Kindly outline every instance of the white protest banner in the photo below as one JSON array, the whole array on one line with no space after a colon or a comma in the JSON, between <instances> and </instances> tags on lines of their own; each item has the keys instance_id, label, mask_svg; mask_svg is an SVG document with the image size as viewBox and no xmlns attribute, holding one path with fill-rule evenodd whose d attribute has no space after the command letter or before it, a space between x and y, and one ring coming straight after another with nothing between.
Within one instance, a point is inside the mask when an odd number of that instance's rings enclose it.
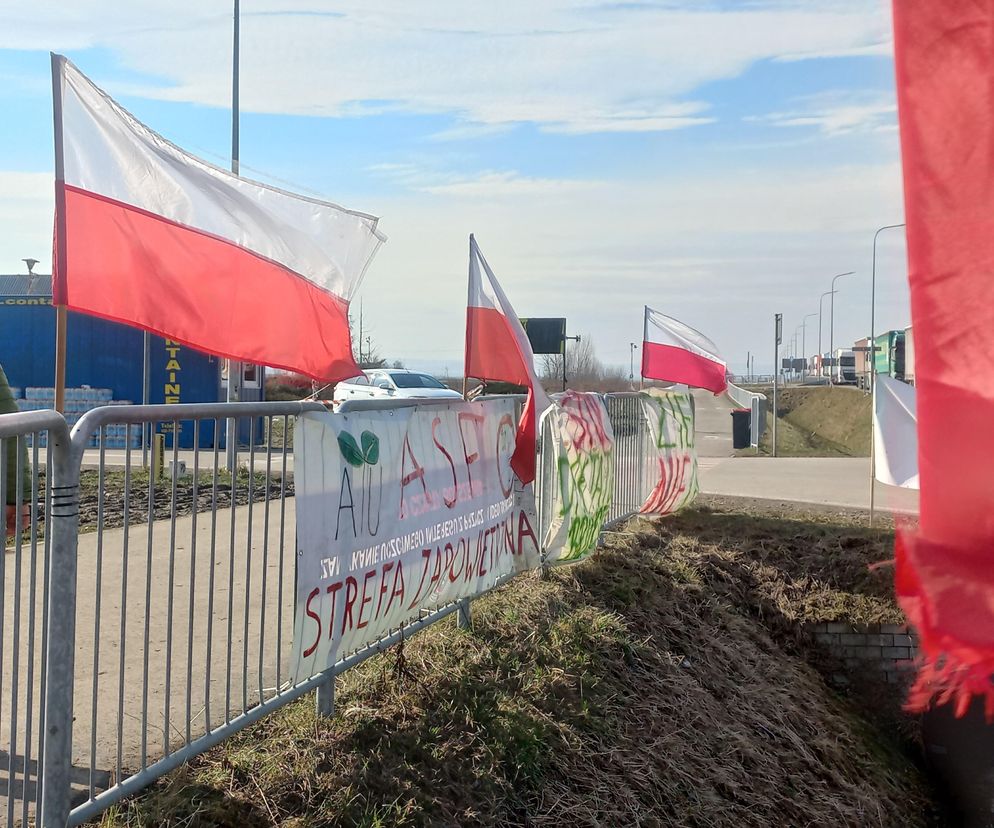
<instances>
[{"instance_id":1,"label":"white protest banner","mask_svg":"<svg viewBox=\"0 0 994 828\"><path fill-rule=\"evenodd\" d=\"M640 512L646 514L666 515L675 512L691 503L699 492L697 457L694 439L695 432L694 413L690 392L653 390L640 396L649 428L651 443L648 450L655 455L652 462L650 481L652 488Z\"/></svg>"},{"instance_id":2,"label":"white protest banner","mask_svg":"<svg viewBox=\"0 0 994 828\"><path fill-rule=\"evenodd\" d=\"M554 564L580 560L594 548L610 510L614 491L614 436L607 410L601 397L593 393L571 392L566 393L548 415L555 469L555 479L543 496L552 514L544 545L547 563Z\"/></svg>"},{"instance_id":3,"label":"white protest banner","mask_svg":"<svg viewBox=\"0 0 994 828\"><path fill-rule=\"evenodd\" d=\"M308 412L297 420L294 437L298 561L293 658L295 680L303 680L431 609L484 592L503 577L536 566L539 561L533 491L520 487L509 466L516 439L513 401L497 401L427 405L350 413Z\"/></svg>"}]
</instances>

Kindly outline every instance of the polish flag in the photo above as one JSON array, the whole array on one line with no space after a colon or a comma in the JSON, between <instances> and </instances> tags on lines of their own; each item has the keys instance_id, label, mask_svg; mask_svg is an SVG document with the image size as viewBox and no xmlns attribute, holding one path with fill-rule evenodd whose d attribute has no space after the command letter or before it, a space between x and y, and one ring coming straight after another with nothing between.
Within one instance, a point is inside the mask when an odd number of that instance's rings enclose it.
<instances>
[{"instance_id":1,"label":"polish flag","mask_svg":"<svg viewBox=\"0 0 994 828\"><path fill-rule=\"evenodd\" d=\"M967 712L974 697L984 699L988 721L994 719L994 422L994 292L994 168L988 138L994 129L994 3L958 0L895 0L893 7L896 79L903 174L911 313L915 340L920 518L917 532L907 529L899 534L896 558L896 589L902 608L919 633L920 670L908 701L913 711L925 710L934 702L954 701L957 715Z\"/></svg>"},{"instance_id":2,"label":"polish flag","mask_svg":"<svg viewBox=\"0 0 994 828\"><path fill-rule=\"evenodd\" d=\"M56 159L56 225L53 276L53 301L74 310L122 322L223 357L297 371L322 381L336 381L360 373L353 360L348 321L349 302L384 237L377 230L377 218L241 178L189 155L145 126L89 81L70 61L52 54Z\"/></svg>"},{"instance_id":3,"label":"polish flag","mask_svg":"<svg viewBox=\"0 0 994 828\"><path fill-rule=\"evenodd\" d=\"M727 389L726 366L713 342L696 330L672 318L645 306L644 336L641 375L648 379L685 384L689 386L707 389L718 395Z\"/></svg>"},{"instance_id":4,"label":"polish flag","mask_svg":"<svg viewBox=\"0 0 994 828\"><path fill-rule=\"evenodd\" d=\"M534 357L528 338L512 306L478 247L475 237L471 234L465 358L465 376L490 381L502 381L529 387L529 393L518 427L515 451L511 459L511 467L524 484L534 481L536 471L537 420L540 414L553 405L534 370Z\"/></svg>"}]
</instances>

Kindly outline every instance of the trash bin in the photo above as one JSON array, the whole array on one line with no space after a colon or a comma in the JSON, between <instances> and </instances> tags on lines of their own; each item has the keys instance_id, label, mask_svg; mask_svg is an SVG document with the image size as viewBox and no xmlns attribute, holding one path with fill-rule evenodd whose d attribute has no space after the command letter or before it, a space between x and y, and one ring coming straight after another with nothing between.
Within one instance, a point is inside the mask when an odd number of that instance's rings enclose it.
<instances>
[{"instance_id":1,"label":"trash bin","mask_svg":"<svg viewBox=\"0 0 994 828\"><path fill-rule=\"evenodd\" d=\"M751 444L751 410L747 408L738 408L731 411L732 420L733 446L736 449L748 448Z\"/></svg>"}]
</instances>

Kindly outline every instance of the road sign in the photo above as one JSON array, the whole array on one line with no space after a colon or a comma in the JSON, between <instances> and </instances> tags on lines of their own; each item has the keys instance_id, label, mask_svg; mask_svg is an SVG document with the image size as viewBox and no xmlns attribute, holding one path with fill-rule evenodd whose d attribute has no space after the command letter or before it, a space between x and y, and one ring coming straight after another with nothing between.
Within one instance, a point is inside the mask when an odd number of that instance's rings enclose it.
<instances>
[{"instance_id":1,"label":"road sign","mask_svg":"<svg viewBox=\"0 0 994 828\"><path fill-rule=\"evenodd\" d=\"M526 332L534 354L559 354L563 353L566 330L566 318L521 318L520 321Z\"/></svg>"},{"instance_id":2,"label":"road sign","mask_svg":"<svg viewBox=\"0 0 994 828\"><path fill-rule=\"evenodd\" d=\"M776 344L779 345L782 343L782 314L778 312L775 316L775 334Z\"/></svg>"}]
</instances>

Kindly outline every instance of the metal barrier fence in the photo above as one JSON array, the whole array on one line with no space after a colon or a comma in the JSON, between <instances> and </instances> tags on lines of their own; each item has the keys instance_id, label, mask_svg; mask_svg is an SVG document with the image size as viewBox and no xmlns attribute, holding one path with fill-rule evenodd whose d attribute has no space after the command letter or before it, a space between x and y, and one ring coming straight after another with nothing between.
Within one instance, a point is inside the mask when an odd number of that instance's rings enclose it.
<instances>
[{"instance_id":1,"label":"metal barrier fence","mask_svg":"<svg viewBox=\"0 0 994 828\"><path fill-rule=\"evenodd\" d=\"M765 395L746 390L729 382L727 386L727 394L733 402L741 407L750 409L751 413L750 424L751 431L750 436L750 446L758 447L763 433L765 432L768 407L768 402Z\"/></svg>"},{"instance_id":2,"label":"metal barrier fence","mask_svg":"<svg viewBox=\"0 0 994 828\"><path fill-rule=\"evenodd\" d=\"M34 411L0 416L0 502L5 514L4 547L0 562L0 814L6 825L27 824L39 799L45 748L46 714L44 701L47 693L44 655L49 646L56 657L72 650L72 639L55 611L54 627L46 610L49 604L53 565L57 580L66 556L57 544L53 549L52 509L62 513L74 506L65 496L67 463L54 468L53 454L40 455L42 443L59 448L66 456L70 438L65 420L54 411Z\"/></svg>"},{"instance_id":3,"label":"metal barrier fence","mask_svg":"<svg viewBox=\"0 0 994 828\"><path fill-rule=\"evenodd\" d=\"M297 414L325 409L315 402L106 407L87 412L70 434L63 418L53 410L0 416L0 444L0 472L6 469L8 451L30 451L27 464L17 463L13 544L0 559L0 749L0 766L6 764L6 825L34 820L44 826L77 825L269 713L316 688L319 712L332 714L335 675L454 612L461 626L470 623L469 600L441 607L342 660L327 672L295 685L290 679L296 551L292 450L285 439ZM615 435L615 490L608 521L613 524L636 512L656 482L657 465L646 460L649 437L638 393L603 397ZM542 492L560 483L549 431L542 432L537 493L542 537L552 516L544 513ZM241 449L239 471L232 477L219 444L227 418L248 422L249 447ZM142 468L138 436L148 425L164 444L165 469ZM378 401L349 408L395 407L412 403ZM9 487L0 473L0 504ZM273 436L259 446L255 435ZM181 437L194 448L180 448Z\"/></svg>"}]
</instances>

